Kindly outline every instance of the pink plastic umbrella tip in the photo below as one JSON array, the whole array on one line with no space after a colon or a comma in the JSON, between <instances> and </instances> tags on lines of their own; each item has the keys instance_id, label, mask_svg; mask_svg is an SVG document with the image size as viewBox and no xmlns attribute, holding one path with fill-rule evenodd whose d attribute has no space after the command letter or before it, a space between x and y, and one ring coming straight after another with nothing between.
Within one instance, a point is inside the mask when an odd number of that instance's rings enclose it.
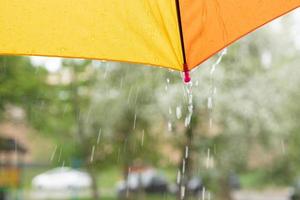
<instances>
[{"instance_id":1,"label":"pink plastic umbrella tip","mask_svg":"<svg viewBox=\"0 0 300 200\"><path fill-rule=\"evenodd\" d=\"M191 81L190 72L189 70L185 70L184 73L184 81L185 83L189 83Z\"/></svg>"}]
</instances>

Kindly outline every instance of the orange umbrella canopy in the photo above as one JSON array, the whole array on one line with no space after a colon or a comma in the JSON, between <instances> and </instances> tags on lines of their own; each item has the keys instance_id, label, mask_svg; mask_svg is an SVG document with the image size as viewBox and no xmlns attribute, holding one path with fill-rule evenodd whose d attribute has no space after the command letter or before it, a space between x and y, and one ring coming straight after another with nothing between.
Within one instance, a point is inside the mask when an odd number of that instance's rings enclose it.
<instances>
[{"instance_id":1,"label":"orange umbrella canopy","mask_svg":"<svg viewBox=\"0 0 300 200\"><path fill-rule=\"evenodd\" d=\"M270 21L300 6L300 0L161 0L48 0L0 0L0 55L35 55L82 58L140 63L169 68L182 71L189 71L226 46L248 33Z\"/></svg>"}]
</instances>

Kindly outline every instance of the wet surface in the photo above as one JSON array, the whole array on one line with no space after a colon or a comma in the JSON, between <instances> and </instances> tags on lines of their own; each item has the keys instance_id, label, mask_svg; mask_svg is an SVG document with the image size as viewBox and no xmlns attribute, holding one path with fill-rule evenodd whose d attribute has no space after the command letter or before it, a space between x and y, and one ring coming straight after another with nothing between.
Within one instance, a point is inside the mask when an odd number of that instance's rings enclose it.
<instances>
[{"instance_id":1,"label":"wet surface","mask_svg":"<svg viewBox=\"0 0 300 200\"><path fill-rule=\"evenodd\" d=\"M243 190L235 192L234 195L233 194L235 200L288 200L290 195L290 190L288 189L281 189L279 190L273 190L257 191L253 191Z\"/></svg>"}]
</instances>

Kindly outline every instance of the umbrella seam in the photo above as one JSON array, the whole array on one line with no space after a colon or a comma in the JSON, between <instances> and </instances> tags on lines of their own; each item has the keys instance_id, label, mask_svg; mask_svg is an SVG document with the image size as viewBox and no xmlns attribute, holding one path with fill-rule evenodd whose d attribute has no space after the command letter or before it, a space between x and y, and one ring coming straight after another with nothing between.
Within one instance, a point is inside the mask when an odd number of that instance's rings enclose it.
<instances>
[{"instance_id":1,"label":"umbrella seam","mask_svg":"<svg viewBox=\"0 0 300 200\"><path fill-rule=\"evenodd\" d=\"M183 59L183 70L185 71L189 71L187 64L185 50L184 38L183 33L182 24L181 15L180 4L179 0L176 0L176 4L177 18L179 31L181 44L181 47Z\"/></svg>"}]
</instances>

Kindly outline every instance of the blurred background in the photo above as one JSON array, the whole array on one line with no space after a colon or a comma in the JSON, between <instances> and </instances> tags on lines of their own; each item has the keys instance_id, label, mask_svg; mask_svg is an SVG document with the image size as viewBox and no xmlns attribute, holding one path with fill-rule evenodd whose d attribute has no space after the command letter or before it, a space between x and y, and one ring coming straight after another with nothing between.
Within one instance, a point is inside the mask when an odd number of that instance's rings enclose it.
<instances>
[{"instance_id":1,"label":"blurred background","mask_svg":"<svg viewBox=\"0 0 300 200\"><path fill-rule=\"evenodd\" d=\"M163 69L130 64L99 61L37 57L0 57L0 200L62 199L75 200L107 200L126 199L149 200L167 199L232 200L276 200L299 199L300 191L300 45L300 9L286 16L281 18L245 37L203 64L192 73L192 84L185 85L179 72Z\"/></svg>"}]
</instances>

